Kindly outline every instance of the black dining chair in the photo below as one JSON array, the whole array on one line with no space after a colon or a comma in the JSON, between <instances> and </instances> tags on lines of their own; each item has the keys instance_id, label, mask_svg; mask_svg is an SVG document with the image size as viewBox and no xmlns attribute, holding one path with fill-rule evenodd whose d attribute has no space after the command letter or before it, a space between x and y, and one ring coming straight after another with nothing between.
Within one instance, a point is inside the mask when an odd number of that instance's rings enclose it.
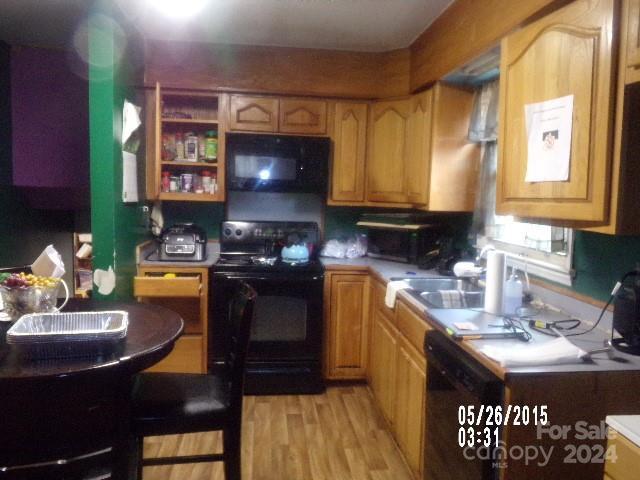
<instances>
[{"instance_id":1,"label":"black dining chair","mask_svg":"<svg viewBox=\"0 0 640 480\"><path fill-rule=\"evenodd\" d=\"M244 282L239 282L238 290L232 299L227 328L225 344L227 348L223 365L219 372L203 374L161 373L143 373L138 375L133 392L132 415L132 432L137 439L138 457L138 478L142 479L142 466L223 461L226 480L241 480L241 432L245 358L248 346L256 292ZM223 435L223 452L219 453L152 458L143 458L143 437L221 430Z\"/></svg>"}]
</instances>

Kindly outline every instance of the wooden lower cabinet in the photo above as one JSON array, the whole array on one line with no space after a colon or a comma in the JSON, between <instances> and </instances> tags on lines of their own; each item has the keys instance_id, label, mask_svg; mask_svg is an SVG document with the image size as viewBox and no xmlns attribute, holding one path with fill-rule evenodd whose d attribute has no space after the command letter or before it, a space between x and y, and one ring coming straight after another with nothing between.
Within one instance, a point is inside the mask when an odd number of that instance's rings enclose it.
<instances>
[{"instance_id":1,"label":"wooden lower cabinet","mask_svg":"<svg viewBox=\"0 0 640 480\"><path fill-rule=\"evenodd\" d=\"M426 376L426 361L424 355L417 351L404 335L399 335L397 339L395 396L394 431L398 443L405 456L407 462L413 473L420 478L423 470L423 445L425 414Z\"/></svg>"},{"instance_id":2,"label":"wooden lower cabinet","mask_svg":"<svg viewBox=\"0 0 640 480\"><path fill-rule=\"evenodd\" d=\"M606 459L604 480L629 480L637 478L640 470L640 447L635 444L621 434L609 427L609 440L607 446L607 450L612 454Z\"/></svg>"},{"instance_id":3,"label":"wooden lower cabinet","mask_svg":"<svg viewBox=\"0 0 640 480\"><path fill-rule=\"evenodd\" d=\"M369 378L372 391L386 420L392 425L394 424L395 404L396 397L395 386L398 331L393 325L379 310L375 310L372 317L371 342L370 346L371 350L369 358L370 365Z\"/></svg>"},{"instance_id":4,"label":"wooden lower cabinet","mask_svg":"<svg viewBox=\"0 0 640 480\"><path fill-rule=\"evenodd\" d=\"M369 274L335 273L328 273L325 280L327 290L326 321L325 379L364 379L366 371L368 339L369 301Z\"/></svg>"},{"instance_id":5,"label":"wooden lower cabinet","mask_svg":"<svg viewBox=\"0 0 640 480\"><path fill-rule=\"evenodd\" d=\"M182 268L138 267L138 275L134 279L134 295L140 302L151 303L163 306L178 313L184 321L184 329L183 334L177 341L172 352L163 360L150 368L149 371L193 373L205 373L207 369L208 299L208 268ZM175 274L174 278L164 277L168 273Z\"/></svg>"},{"instance_id":6,"label":"wooden lower cabinet","mask_svg":"<svg viewBox=\"0 0 640 480\"><path fill-rule=\"evenodd\" d=\"M375 281L372 283L371 320L371 337L367 377L374 397L394 436L415 478L422 479L423 469L424 436L426 391L426 360L422 350L425 333L429 328L425 320L414 312L399 298L394 309L390 309L383 303L385 288L382 283Z\"/></svg>"}]
</instances>

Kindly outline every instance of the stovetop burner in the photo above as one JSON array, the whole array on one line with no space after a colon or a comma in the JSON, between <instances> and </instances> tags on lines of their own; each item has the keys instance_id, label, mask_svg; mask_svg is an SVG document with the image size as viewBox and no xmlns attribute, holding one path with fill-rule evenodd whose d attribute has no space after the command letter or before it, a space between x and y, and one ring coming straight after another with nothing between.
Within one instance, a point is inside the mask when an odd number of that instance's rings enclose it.
<instances>
[{"instance_id":1,"label":"stovetop burner","mask_svg":"<svg viewBox=\"0 0 640 480\"><path fill-rule=\"evenodd\" d=\"M317 246L320 240L319 226L313 222L265 222L226 221L221 224L220 247L220 258L213 268L219 272L257 272L261 273L276 272L310 272L314 274L321 273L323 269L322 265L317 259ZM294 248L290 245L301 246L306 246L307 252L311 259L304 261L291 261L283 259L284 255L298 257L300 252L285 251Z\"/></svg>"},{"instance_id":2,"label":"stovetop burner","mask_svg":"<svg viewBox=\"0 0 640 480\"><path fill-rule=\"evenodd\" d=\"M274 268L285 269L289 268L293 269L303 267L310 267L319 266L320 262L316 260L312 260L299 262L284 261L279 257L270 257L248 256L238 255L240 256L226 257L220 257L216 263L217 266L247 267L247 269L254 269L258 268L268 270Z\"/></svg>"},{"instance_id":3,"label":"stovetop burner","mask_svg":"<svg viewBox=\"0 0 640 480\"><path fill-rule=\"evenodd\" d=\"M226 257L220 257L216 264L223 265L250 265L267 266L271 266L275 265L279 261L278 257L251 256L247 256L239 255L240 256Z\"/></svg>"}]
</instances>

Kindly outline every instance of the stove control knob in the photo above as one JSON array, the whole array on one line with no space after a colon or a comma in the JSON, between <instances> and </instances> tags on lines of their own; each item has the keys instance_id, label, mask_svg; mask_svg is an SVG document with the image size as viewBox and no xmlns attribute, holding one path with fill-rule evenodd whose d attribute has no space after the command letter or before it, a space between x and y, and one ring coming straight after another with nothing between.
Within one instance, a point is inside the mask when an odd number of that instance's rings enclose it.
<instances>
[{"instance_id":1,"label":"stove control knob","mask_svg":"<svg viewBox=\"0 0 640 480\"><path fill-rule=\"evenodd\" d=\"M235 235L238 237L242 236L243 233L241 229L236 229L235 231Z\"/></svg>"},{"instance_id":2,"label":"stove control knob","mask_svg":"<svg viewBox=\"0 0 640 480\"><path fill-rule=\"evenodd\" d=\"M227 237L231 236L232 232L231 229L227 228L225 228L224 231L224 236Z\"/></svg>"}]
</instances>

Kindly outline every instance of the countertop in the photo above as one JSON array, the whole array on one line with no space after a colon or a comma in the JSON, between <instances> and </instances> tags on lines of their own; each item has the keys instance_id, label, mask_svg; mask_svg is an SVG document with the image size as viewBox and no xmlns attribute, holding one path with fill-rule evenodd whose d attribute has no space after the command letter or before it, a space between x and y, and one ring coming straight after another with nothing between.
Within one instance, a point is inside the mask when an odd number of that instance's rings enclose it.
<instances>
[{"instance_id":1,"label":"countertop","mask_svg":"<svg viewBox=\"0 0 640 480\"><path fill-rule=\"evenodd\" d=\"M515 339L499 339L453 340L501 378L518 375L539 374L599 372L616 371L640 371L640 357L626 354L616 351L614 360L609 359L606 353L595 354L590 361L583 361L582 363L503 368L496 362L482 354L480 349L486 345L515 347L520 348L534 347L554 339L554 337L528 329L533 337L528 343ZM321 258L327 270L367 270L384 282L388 282L391 278L413 276L419 277L434 276L443 276L432 270L421 270L412 265L403 264L366 257L354 259ZM488 322L495 323L497 317L480 311L468 309L429 309L415 299L409 294L400 290L397 295L411 306L415 312L421 314L431 327L444 331L443 325L455 321ZM609 335L604 331L598 328L581 336L568 337L570 341L585 351L589 351L601 348ZM535 318L544 319L563 319L568 317L554 312L547 312ZM597 318L584 319L582 330L588 329Z\"/></svg>"},{"instance_id":2,"label":"countertop","mask_svg":"<svg viewBox=\"0 0 640 480\"><path fill-rule=\"evenodd\" d=\"M640 415L612 415L606 417L606 424L608 425L635 444L636 446L640 447Z\"/></svg>"}]
</instances>

